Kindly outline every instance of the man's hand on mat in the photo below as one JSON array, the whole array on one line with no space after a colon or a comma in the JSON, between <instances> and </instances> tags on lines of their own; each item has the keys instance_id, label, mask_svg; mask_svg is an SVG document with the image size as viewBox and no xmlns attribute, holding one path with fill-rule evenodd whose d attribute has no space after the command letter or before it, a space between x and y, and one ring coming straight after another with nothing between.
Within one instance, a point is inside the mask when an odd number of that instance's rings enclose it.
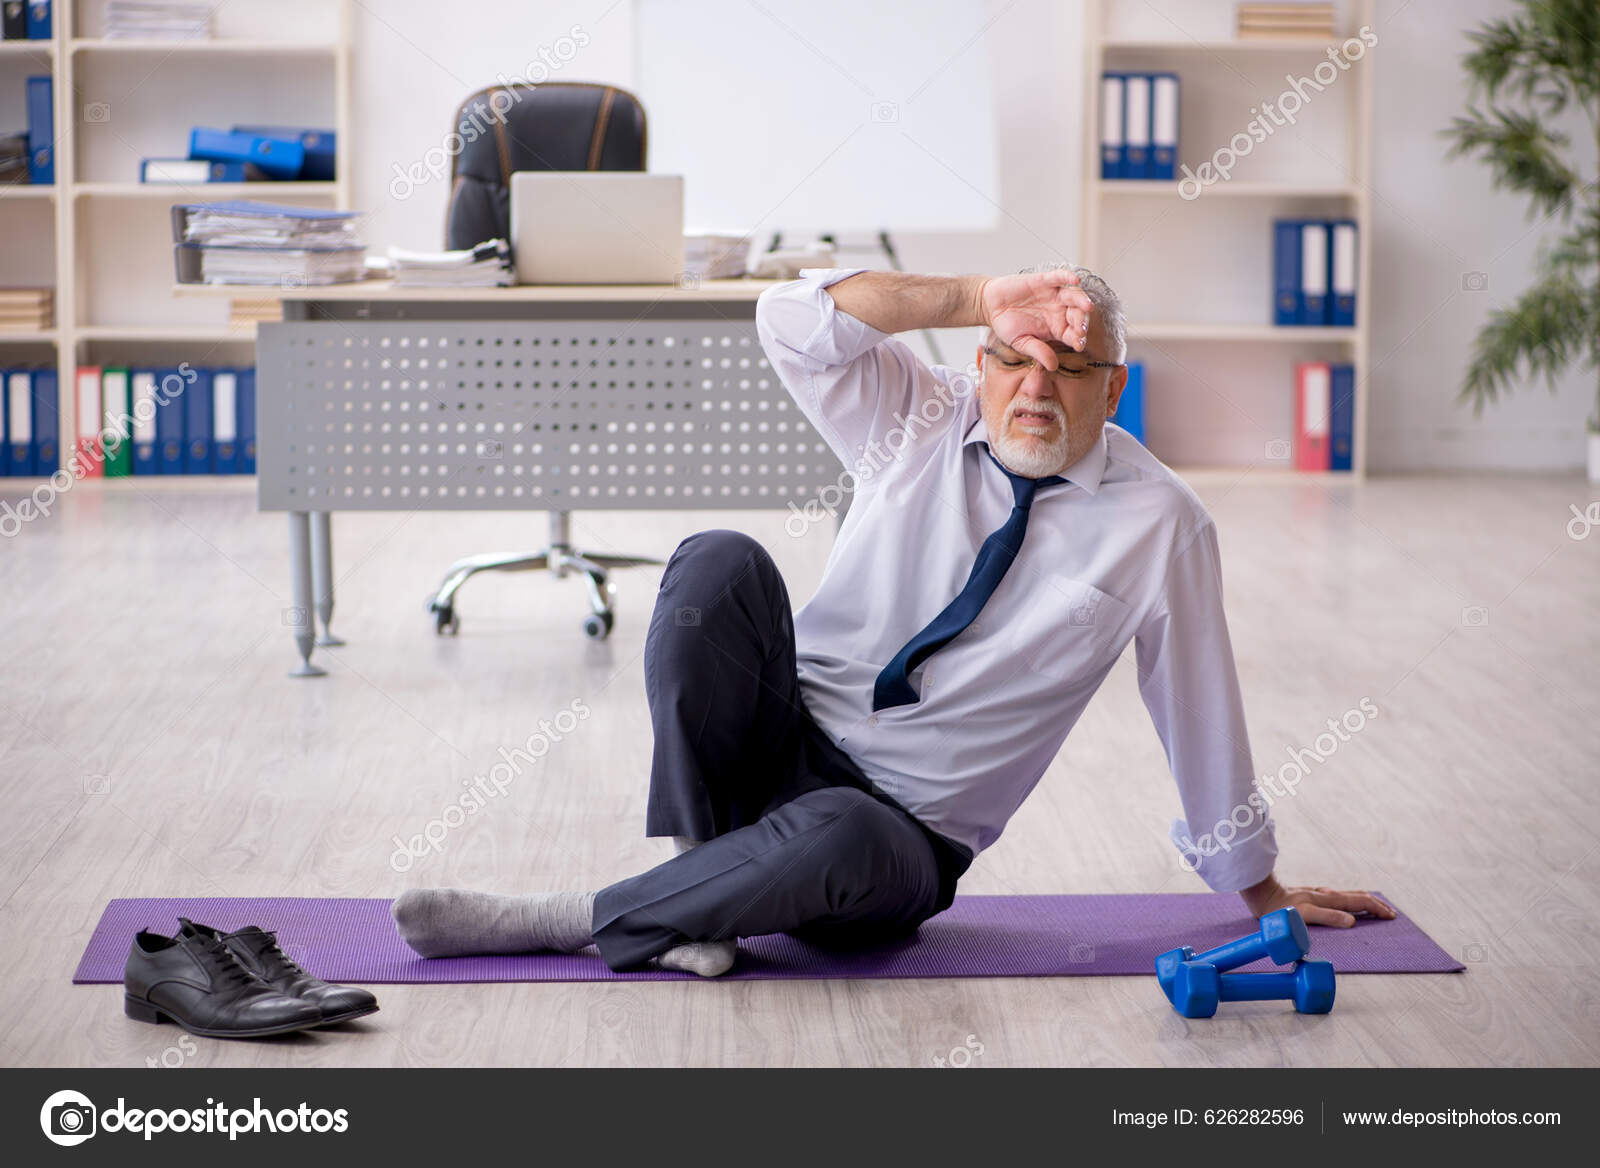
<instances>
[{"instance_id":1,"label":"man's hand on mat","mask_svg":"<svg viewBox=\"0 0 1600 1168\"><path fill-rule=\"evenodd\" d=\"M1079 276L1067 269L1054 269L1046 272L992 277L982 283L979 294L980 315L999 339L1020 353L1035 359L1047 370L1054 370L1057 362L1054 344L1061 343L1079 352L1085 348L1088 322L1093 307L1088 295L1078 287Z\"/></svg>"},{"instance_id":2,"label":"man's hand on mat","mask_svg":"<svg viewBox=\"0 0 1600 1168\"><path fill-rule=\"evenodd\" d=\"M1355 925L1356 915L1364 913L1382 919L1394 919L1396 910L1368 892L1336 890L1319 886L1282 886L1273 875L1265 880L1240 892L1251 913L1258 917L1285 907L1294 906L1307 924L1346 928Z\"/></svg>"}]
</instances>

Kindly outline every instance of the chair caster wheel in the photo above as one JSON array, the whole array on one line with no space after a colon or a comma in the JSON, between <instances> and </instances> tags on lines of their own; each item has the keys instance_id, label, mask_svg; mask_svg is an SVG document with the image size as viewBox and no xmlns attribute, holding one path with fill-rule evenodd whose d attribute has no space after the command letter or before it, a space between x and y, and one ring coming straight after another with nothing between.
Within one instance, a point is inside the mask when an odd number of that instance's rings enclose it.
<instances>
[{"instance_id":1,"label":"chair caster wheel","mask_svg":"<svg viewBox=\"0 0 1600 1168\"><path fill-rule=\"evenodd\" d=\"M436 634L442 636L447 634L454 635L459 632L460 621L452 605L439 606L435 604L430 604L430 611L434 614Z\"/></svg>"},{"instance_id":2,"label":"chair caster wheel","mask_svg":"<svg viewBox=\"0 0 1600 1168\"><path fill-rule=\"evenodd\" d=\"M602 640L608 637L614 626L614 615L609 612L601 614L592 614L584 619L583 630L586 636L594 640Z\"/></svg>"}]
</instances>

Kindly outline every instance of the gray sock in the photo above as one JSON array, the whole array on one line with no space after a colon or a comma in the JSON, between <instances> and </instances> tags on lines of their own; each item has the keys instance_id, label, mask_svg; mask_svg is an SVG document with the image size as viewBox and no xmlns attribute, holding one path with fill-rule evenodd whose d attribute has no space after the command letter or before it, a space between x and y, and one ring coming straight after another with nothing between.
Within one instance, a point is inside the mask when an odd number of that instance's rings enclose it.
<instances>
[{"instance_id":1,"label":"gray sock","mask_svg":"<svg viewBox=\"0 0 1600 1168\"><path fill-rule=\"evenodd\" d=\"M704 977L720 976L732 966L736 958L736 941L709 941L688 943L676 947L660 955L655 961L664 968L694 973ZM676 855L681 855L702 843L685 836L673 836L672 840Z\"/></svg>"},{"instance_id":2,"label":"gray sock","mask_svg":"<svg viewBox=\"0 0 1600 1168\"><path fill-rule=\"evenodd\" d=\"M423 957L438 957L542 951L574 952L592 943L593 892L558 892L513 896L454 889L425 889L408 891L393 903L392 913L403 941Z\"/></svg>"},{"instance_id":3,"label":"gray sock","mask_svg":"<svg viewBox=\"0 0 1600 1168\"><path fill-rule=\"evenodd\" d=\"M726 972L735 962L737 949L735 941L686 942L656 957L656 963L663 968L694 973L703 977L716 977Z\"/></svg>"}]
</instances>

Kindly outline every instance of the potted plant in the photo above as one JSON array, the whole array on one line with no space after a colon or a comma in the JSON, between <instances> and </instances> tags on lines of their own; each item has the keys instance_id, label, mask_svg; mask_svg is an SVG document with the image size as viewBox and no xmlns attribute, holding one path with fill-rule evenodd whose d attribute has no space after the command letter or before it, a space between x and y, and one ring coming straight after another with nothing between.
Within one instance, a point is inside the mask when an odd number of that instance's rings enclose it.
<instances>
[{"instance_id":1,"label":"potted plant","mask_svg":"<svg viewBox=\"0 0 1600 1168\"><path fill-rule=\"evenodd\" d=\"M1489 164L1495 186L1529 196L1528 217L1545 219L1562 233L1541 247L1537 280L1508 307L1494 310L1476 337L1473 356L1458 399L1472 402L1475 415L1521 380L1542 374L1553 393L1559 376L1570 367L1588 364L1597 379L1595 410L1587 422L1589 481L1600 482L1600 182L1580 172L1570 137L1550 126L1569 109L1581 110L1600 150L1600 5L1594 0L1520 0L1516 14L1488 22L1468 34L1474 46L1462 59L1472 89L1468 112L1442 132L1452 143L1450 156L1476 156Z\"/></svg>"}]
</instances>

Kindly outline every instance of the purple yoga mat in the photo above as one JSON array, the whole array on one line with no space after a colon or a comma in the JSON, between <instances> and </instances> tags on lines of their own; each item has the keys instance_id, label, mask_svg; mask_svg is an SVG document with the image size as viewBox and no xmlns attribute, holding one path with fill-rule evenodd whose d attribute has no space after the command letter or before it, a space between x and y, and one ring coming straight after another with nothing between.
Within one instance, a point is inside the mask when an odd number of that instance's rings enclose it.
<instances>
[{"instance_id":1,"label":"purple yoga mat","mask_svg":"<svg viewBox=\"0 0 1600 1168\"><path fill-rule=\"evenodd\" d=\"M914 939L869 951L829 951L780 934L740 940L738 963L724 979L877 979L1148 975L1158 954L1183 943L1202 950L1253 931L1254 922L1233 894L960 896L949 910L924 924ZM285 952L311 972L330 981L375 984L694 979L694 975L665 971L611 972L592 950L576 955L539 954L438 959L420 959L399 939L386 899L326 898L144 898L111 900L93 934L72 980L80 984L120 983L132 938L141 927L171 936L181 915L226 931L251 924L276 931ZM1402 914L1391 922L1361 918L1352 930L1312 928L1312 955L1332 961L1339 973L1455 972L1464 968Z\"/></svg>"}]
</instances>

